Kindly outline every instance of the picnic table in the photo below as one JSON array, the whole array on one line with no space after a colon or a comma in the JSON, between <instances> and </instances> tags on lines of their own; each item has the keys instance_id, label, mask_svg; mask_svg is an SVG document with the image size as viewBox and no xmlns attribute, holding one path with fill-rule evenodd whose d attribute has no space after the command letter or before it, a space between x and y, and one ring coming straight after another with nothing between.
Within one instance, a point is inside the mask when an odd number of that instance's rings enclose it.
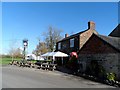
<instances>
[{"instance_id":1,"label":"picnic table","mask_svg":"<svg viewBox=\"0 0 120 90\"><path fill-rule=\"evenodd\" d=\"M49 66L49 64L47 63L42 63L41 66L42 69L47 70L48 70Z\"/></svg>"},{"instance_id":2,"label":"picnic table","mask_svg":"<svg viewBox=\"0 0 120 90\"><path fill-rule=\"evenodd\" d=\"M54 71L56 68L57 64L49 64L49 70L50 70Z\"/></svg>"},{"instance_id":3,"label":"picnic table","mask_svg":"<svg viewBox=\"0 0 120 90\"><path fill-rule=\"evenodd\" d=\"M16 60L12 60L14 61L9 62L9 65L18 65L20 63Z\"/></svg>"},{"instance_id":4,"label":"picnic table","mask_svg":"<svg viewBox=\"0 0 120 90\"><path fill-rule=\"evenodd\" d=\"M54 71L56 68L57 64L55 64L47 62L42 63L42 62L33 63L30 61L23 62L23 60L20 61L20 62L13 60L15 61L13 61L8 64L13 65L15 65L21 67L21 66L24 67L34 68L38 69L49 70Z\"/></svg>"},{"instance_id":5,"label":"picnic table","mask_svg":"<svg viewBox=\"0 0 120 90\"><path fill-rule=\"evenodd\" d=\"M46 63L42 63L41 66L42 69L47 70L55 70L57 65L58 64L52 64Z\"/></svg>"}]
</instances>

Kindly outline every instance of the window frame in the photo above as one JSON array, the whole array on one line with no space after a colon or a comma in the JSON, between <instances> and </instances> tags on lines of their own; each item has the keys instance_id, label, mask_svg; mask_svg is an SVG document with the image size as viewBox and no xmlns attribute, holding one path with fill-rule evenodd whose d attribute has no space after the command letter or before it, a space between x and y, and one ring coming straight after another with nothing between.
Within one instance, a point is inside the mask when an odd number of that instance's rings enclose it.
<instances>
[{"instance_id":1,"label":"window frame","mask_svg":"<svg viewBox=\"0 0 120 90\"><path fill-rule=\"evenodd\" d=\"M61 48L61 42L59 42L58 45L58 50L62 49Z\"/></svg>"},{"instance_id":2,"label":"window frame","mask_svg":"<svg viewBox=\"0 0 120 90\"><path fill-rule=\"evenodd\" d=\"M70 40L70 46L71 48L74 47L75 44L74 43L75 39L73 38L71 39Z\"/></svg>"}]
</instances>

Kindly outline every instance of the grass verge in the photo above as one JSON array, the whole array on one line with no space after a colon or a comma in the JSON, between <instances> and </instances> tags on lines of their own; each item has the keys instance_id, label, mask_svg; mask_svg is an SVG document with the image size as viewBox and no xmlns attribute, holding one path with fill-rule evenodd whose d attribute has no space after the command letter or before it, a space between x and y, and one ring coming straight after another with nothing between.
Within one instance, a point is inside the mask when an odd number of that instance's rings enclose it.
<instances>
[{"instance_id":1,"label":"grass verge","mask_svg":"<svg viewBox=\"0 0 120 90\"><path fill-rule=\"evenodd\" d=\"M12 61L12 58L0 58L0 64L5 65L10 64L8 63ZM20 61L22 59L20 58L14 58L14 60Z\"/></svg>"},{"instance_id":2,"label":"grass verge","mask_svg":"<svg viewBox=\"0 0 120 90\"><path fill-rule=\"evenodd\" d=\"M12 60L12 58L7 58L3 57L5 58L0 58L0 65L8 65ZM21 58L14 58L13 60L17 61L21 61L23 59ZM33 64L34 62L35 64L36 60L31 60Z\"/></svg>"}]
</instances>

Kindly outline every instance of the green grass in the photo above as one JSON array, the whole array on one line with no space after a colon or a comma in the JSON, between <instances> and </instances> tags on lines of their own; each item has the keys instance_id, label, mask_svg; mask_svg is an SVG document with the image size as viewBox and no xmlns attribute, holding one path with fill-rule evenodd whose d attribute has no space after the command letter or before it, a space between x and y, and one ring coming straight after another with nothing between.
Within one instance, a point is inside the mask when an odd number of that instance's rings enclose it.
<instances>
[{"instance_id":1,"label":"green grass","mask_svg":"<svg viewBox=\"0 0 120 90\"><path fill-rule=\"evenodd\" d=\"M5 58L0 58L0 66L1 64L4 65L8 65L12 60L12 58L7 58L3 57ZM21 58L14 58L13 60L21 61L23 59ZM37 61L35 60L29 60L33 62L31 63L35 63ZM46 62L51 62L51 60L46 60ZM43 62L45 61L40 61Z\"/></svg>"},{"instance_id":2,"label":"green grass","mask_svg":"<svg viewBox=\"0 0 120 90\"><path fill-rule=\"evenodd\" d=\"M0 64L5 65L10 64L8 63L12 61L12 58L0 58ZM20 58L14 58L14 60L20 61L22 59Z\"/></svg>"},{"instance_id":3,"label":"green grass","mask_svg":"<svg viewBox=\"0 0 120 90\"><path fill-rule=\"evenodd\" d=\"M37 62L35 61L37 60L28 60L31 61L33 63Z\"/></svg>"},{"instance_id":4,"label":"green grass","mask_svg":"<svg viewBox=\"0 0 120 90\"><path fill-rule=\"evenodd\" d=\"M7 65L12 61L12 58L0 58L0 66L2 64L3 65ZM13 60L20 61L23 59L21 58L14 58ZM33 64L34 62L35 64L36 60L31 60Z\"/></svg>"}]
</instances>

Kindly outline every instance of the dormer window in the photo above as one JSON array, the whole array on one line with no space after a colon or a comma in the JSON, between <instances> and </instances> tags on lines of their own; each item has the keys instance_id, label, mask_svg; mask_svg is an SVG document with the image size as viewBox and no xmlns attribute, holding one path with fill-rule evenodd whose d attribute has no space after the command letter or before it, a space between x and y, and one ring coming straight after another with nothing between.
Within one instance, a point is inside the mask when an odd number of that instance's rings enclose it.
<instances>
[{"instance_id":1,"label":"dormer window","mask_svg":"<svg viewBox=\"0 0 120 90\"><path fill-rule=\"evenodd\" d=\"M71 39L70 40L70 47L74 47L74 38L73 38Z\"/></svg>"}]
</instances>

